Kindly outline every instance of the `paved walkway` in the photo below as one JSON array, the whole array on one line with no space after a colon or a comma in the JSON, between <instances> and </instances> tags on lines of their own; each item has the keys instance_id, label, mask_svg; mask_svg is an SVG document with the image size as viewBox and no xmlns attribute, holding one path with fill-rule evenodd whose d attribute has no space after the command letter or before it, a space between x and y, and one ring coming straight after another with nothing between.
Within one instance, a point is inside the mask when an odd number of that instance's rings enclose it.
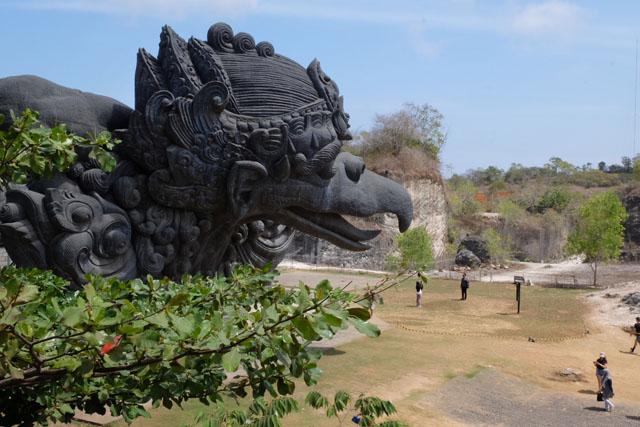
<instances>
[{"instance_id":1,"label":"paved walkway","mask_svg":"<svg viewBox=\"0 0 640 427\"><path fill-rule=\"evenodd\" d=\"M575 395L547 391L539 387L505 375L491 369L485 369L471 379L463 376L451 380L441 387L433 394L424 398L418 405L433 406L455 420L465 424L487 426L611 426L640 426L640 408L632 407L619 403L614 398L615 410L610 413L604 412L602 402L597 402L592 390L581 390L581 394Z\"/></svg>"}]
</instances>

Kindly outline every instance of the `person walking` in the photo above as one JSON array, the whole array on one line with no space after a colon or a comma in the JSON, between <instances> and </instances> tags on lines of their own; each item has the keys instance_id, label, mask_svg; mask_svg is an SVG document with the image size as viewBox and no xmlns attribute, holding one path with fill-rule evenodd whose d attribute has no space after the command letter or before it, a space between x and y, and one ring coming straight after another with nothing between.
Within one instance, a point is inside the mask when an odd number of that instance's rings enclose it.
<instances>
[{"instance_id":1,"label":"person walking","mask_svg":"<svg viewBox=\"0 0 640 427\"><path fill-rule=\"evenodd\" d=\"M640 341L640 317L636 317L636 322L634 325L635 333L633 333L635 336L633 346L630 350L633 353L635 350L636 346Z\"/></svg>"},{"instance_id":2,"label":"person walking","mask_svg":"<svg viewBox=\"0 0 640 427\"><path fill-rule=\"evenodd\" d=\"M461 300L466 300L467 298L467 291L469 287L469 280L467 279L467 275L465 271L462 276L460 287L461 287Z\"/></svg>"},{"instance_id":3,"label":"person walking","mask_svg":"<svg viewBox=\"0 0 640 427\"><path fill-rule=\"evenodd\" d=\"M418 280L417 282L416 280L416 307L421 308L422 306L422 297L424 285L423 285L422 281Z\"/></svg>"},{"instance_id":4,"label":"person walking","mask_svg":"<svg viewBox=\"0 0 640 427\"><path fill-rule=\"evenodd\" d=\"M614 396L613 386L612 382L612 378L610 373L608 369L604 369L603 375L602 388L601 386L602 399L605 405L605 411L611 412L615 406L611 400Z\"/></svg>"},{"instance_id":5,"label":"person walking","mask_svg":"<svg viewBox=\"0 0 640 427\"><path fill-rule=\"evenodd\" d=\"M607 368L607 363L606 354L603 352L601 352L598 359L595 361L593 363L596 368L596 375L598 383L598 391L600 391L602 387L602 381L604 374L604 372Z\"/></svg>"}]
</instances>

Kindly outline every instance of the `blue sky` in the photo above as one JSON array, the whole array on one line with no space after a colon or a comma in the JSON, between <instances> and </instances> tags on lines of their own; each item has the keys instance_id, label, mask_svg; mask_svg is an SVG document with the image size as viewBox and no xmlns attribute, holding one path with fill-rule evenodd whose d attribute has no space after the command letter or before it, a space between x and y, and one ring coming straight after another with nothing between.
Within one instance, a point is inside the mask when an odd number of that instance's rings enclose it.
<instances>
[{"instance_id":1,"label":"blue sky","mask_svg":"<svg viewBox=\"0 0 640 427\"><path fill-rule=\"evenodd\" d=\"M377 113L389 113L400 109L405 102L430 103L444 113L449 139L443 153L443 171L447 174L490 165L506 168L513 162L539 166L555 155L576 164L619 161L621 156L634 154L634 91L636 39L640 37L640 1L480 0L387 1L219 0L0 0L0 35L3 47L0 75L36 74L67 86L111 96L132 106L136 48L143 47L155 54L161 25L169 24L185 38L192 35L204 39L211 23L226 21L237 31L250 32L257 41L269 40L278 52L306 65L315 57L319 58L325 71L339 83L354 130L368 129Z\"/></svg>"}]
</instances>

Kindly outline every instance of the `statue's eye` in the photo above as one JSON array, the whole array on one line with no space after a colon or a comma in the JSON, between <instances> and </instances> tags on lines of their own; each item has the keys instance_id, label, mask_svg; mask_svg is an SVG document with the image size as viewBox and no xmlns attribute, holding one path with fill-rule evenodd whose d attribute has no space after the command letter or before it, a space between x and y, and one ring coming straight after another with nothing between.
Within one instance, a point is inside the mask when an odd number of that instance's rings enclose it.
<instances>
[{"instance_id":1,"label":"statue's eye","mask_svg":"<svg viewBox=\"0 0 640 427\"><path fill-rule=\"evenodd\" d=\"M187 155L181 155L178 160L178 164L182 166L188 166L191 164L191 160L189 156Z\"/></svg>"},{"instance_id":2,"label":"statue's eye","mask_svg":"<svg viewBox=\"0 0 640 427\"><path fill-rule=\"evenodd\" d=\"M303 117L299 117L292 119L292 120L289 124L289 128L291 133L294 135L299 135L303 133L305 129L305 122Z\"/></svg>"}]
</instances>

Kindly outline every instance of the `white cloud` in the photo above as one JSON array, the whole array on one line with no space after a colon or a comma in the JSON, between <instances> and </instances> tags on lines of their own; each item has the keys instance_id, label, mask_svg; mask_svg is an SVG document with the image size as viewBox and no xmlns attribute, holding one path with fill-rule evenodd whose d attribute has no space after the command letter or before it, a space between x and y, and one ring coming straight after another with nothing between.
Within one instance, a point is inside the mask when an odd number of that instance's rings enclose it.
<instances>
[{"instance_id":1,"label":"white cloud","mask_svg":"<svg viewBox=\"0 0 640 427\"><path fill-rule=\"evenodd\" d=\"M515 32L526 36L571 38L580 32L584 27L586 23L586 14L585 10L574 4L563 1L552 0L550 1L528 5L513 17L512 28Z\"/></svg>"},{"instance_id":2,"label":"white cloud","mask_svg":"<svg viewBox=\"0 0 640 427\"><path fill-rule=\"evenodd\" d=\"M429 57L437 56L444 48L442 30L470 32L480 34L493 34L508 38L516 37L528 43L533 40L545 47L566 46L567 42L624 49L630 48L628 40L634 40L638 35L638 29L595 22L588 10L568 0L500 0L492 3L473 0L399 0L395 2L368 0L131 0L0 0L2 8L14 8L46 10L65 10L118 15L134 19L143 19L148 16L160 17L169 22L197 15L211 16L221 20L233 16L245 15L294 18L359 23L398 27L405 33L409 44L417 53Z\"/></svg>"},{"instance_id":3,"label":"white cloud","mask_svg":"<svg viewBox=\"0 0 640 427\"><path fill-rule=\"evenodd\" d=\"M49 10L61 10L115 14L120 14L130 16L153 16L183 18L188 15L217 12L224 12L232 14L236 11L242 13L249 12L257 8L258 0L183 0L179 1L173 0L24 0L14 5L26 9Z\"/></svg>"}]
</instances>

